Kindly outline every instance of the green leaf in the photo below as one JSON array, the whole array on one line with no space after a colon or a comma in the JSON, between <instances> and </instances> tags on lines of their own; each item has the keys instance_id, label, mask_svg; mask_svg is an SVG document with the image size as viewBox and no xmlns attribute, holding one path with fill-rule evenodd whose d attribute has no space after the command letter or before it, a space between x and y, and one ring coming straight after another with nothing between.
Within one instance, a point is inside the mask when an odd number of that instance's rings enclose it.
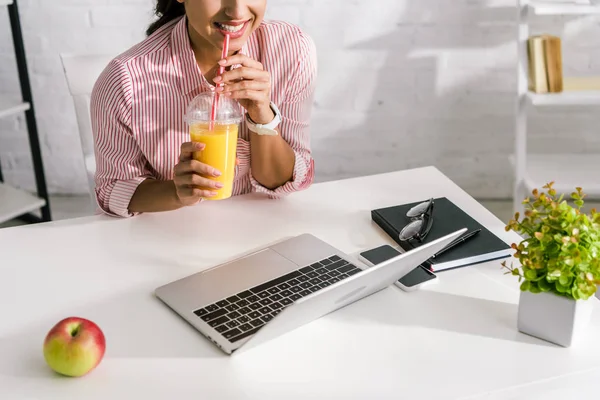
<instances>
[{"instance_id":1,"label":"green leaf","mask_svg":"<svg viewBox=\"0 0 600 400\"><path fill-rule=\"evenodd\" d=\"M523 291L528 291L530 287L530 282L526 280L520 285L520 289Z\"/></svg>"},{"instance_id":2,"label":"green leaf","mask_svg":"<svg viewBox=\"0 0 600 400\"><path fill-rule=\"evenodd\" d=\"M542 292L547 292L551 290L551 285L547 280L543 279L542 279L538 282L538 286Z\"/></svg>"},{"instance_id":3,"label":"green leaf","mask_svg":"<svg viewBox=\"0 0 600 400\"><path fill-rule=\"evenodd\" d=\"M534 280L537 278L537 274L535 270L530 269L525 272L525 278L529 280Z\"/></svg>"}]
</instances>

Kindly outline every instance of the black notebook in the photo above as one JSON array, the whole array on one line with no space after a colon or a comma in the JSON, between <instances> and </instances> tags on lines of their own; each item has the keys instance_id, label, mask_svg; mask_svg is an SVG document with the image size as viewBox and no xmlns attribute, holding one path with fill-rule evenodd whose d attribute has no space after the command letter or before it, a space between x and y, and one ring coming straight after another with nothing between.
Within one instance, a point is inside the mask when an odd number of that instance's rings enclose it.
<instances>
[{"instance_id":1,"label":"black notebook","mask_svg":"<svg viewBox=\"0 0 600 400\"><path fill-rule=\"evenodd\" d=\"M463 228L468 228L465 234L481 228L479 233L470 239L444 252L429 260L433 271L440 271L479 263L495 259L505 258L511 256L513 251L510 246L471 217L447 198L434 198L433 217L433 223L430 231L423 243L434 240ZM405 252L420 245L417 241L404 242L399 240L399 233L405 225L412 221L406 214L408 210L422 201L377 209L371 211L372 220L384 230Z\"/></svg>"}]
</instances>

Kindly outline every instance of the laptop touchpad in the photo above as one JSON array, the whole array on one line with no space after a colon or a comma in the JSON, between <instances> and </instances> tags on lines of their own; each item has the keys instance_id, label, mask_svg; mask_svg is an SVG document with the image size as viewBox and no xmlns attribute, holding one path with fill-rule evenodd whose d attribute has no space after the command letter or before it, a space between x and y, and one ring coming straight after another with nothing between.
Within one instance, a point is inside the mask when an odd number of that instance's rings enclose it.
<instances>
[{"instance_id":1,"label":"laptop touchpad","mask_svg":"<svg viewBox=\"0 0 600 400\"><path fill-rule=\"evenodd\" d=\"M251 288L297 269L297 265L288 260L273 250L265 249L251 255L235 260L223 265L192 276L179 282L183 286L173 291L183 298L177 299L188 307L202 306Z\"/></svg>"}]
</instances>

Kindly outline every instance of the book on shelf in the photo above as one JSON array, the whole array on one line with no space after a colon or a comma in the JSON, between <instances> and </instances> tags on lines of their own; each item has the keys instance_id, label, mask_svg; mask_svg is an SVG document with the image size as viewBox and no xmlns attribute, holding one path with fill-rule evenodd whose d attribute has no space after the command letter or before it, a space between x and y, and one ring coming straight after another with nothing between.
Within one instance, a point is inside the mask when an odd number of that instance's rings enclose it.
<instances>
[{"instance_id":1,"label":"book on shelf","mask_svg":"<svg viewBox=\"0 0 600 400\"><path fill-rule=\"evenodd\" d=\"M555 93L562 92L564 88L563 77L563 66L561 40L559 37L547 34L529 36L527 47L528 53L528 74L529 82L528 87L530 91L537 93Z\"/></svg>"}]
</instances>

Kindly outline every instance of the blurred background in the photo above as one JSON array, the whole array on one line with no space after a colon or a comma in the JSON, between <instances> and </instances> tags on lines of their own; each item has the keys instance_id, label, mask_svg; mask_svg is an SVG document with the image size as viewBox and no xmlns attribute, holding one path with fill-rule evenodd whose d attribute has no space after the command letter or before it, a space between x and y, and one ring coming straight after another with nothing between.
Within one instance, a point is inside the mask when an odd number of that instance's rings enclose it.
<instances>
[{"instance_id":1,"label":"blurred background","mask_svg":"<svg viewBox=\"0 0 600 400\"><path fill-rule=\"evenodd\" d=\"M318 182L431 165L436 167L505 221L513 214L515 171L510 157L514 154L517 107L518 3L514 0L273 0L268 3L267 19L281 19L298 25L313 37L318 50L319 78L313 107L312 144ZM154 0L18 0L18 8L35 111L42 161L53 220L90 214L87 177L75 109L61 61L61 54L101 54L116 55L143 39L146 27L153 19ZM566 187L594 184L577 178L600 167L600 138L598 115L600 97L591 92L592 101L563 103L550 107L532 107L527 112L528 151L543 155L549 162L538 167L549 177L561 177ZM600 76L600 20L597 15L536 16L531 19L532 30L561 36L564 76L591 77ZM25 116L21 112L0 117L0 162L4 184L35 194L36 182ZM21 97L13 40L7 7L0 7L0 97L5 103ZM582 171L564 171L582 155L587 157ZM0 210L10 202L0 191ZM0 226L21 223L7 216Z\"/></svg>"}]
</instances>

